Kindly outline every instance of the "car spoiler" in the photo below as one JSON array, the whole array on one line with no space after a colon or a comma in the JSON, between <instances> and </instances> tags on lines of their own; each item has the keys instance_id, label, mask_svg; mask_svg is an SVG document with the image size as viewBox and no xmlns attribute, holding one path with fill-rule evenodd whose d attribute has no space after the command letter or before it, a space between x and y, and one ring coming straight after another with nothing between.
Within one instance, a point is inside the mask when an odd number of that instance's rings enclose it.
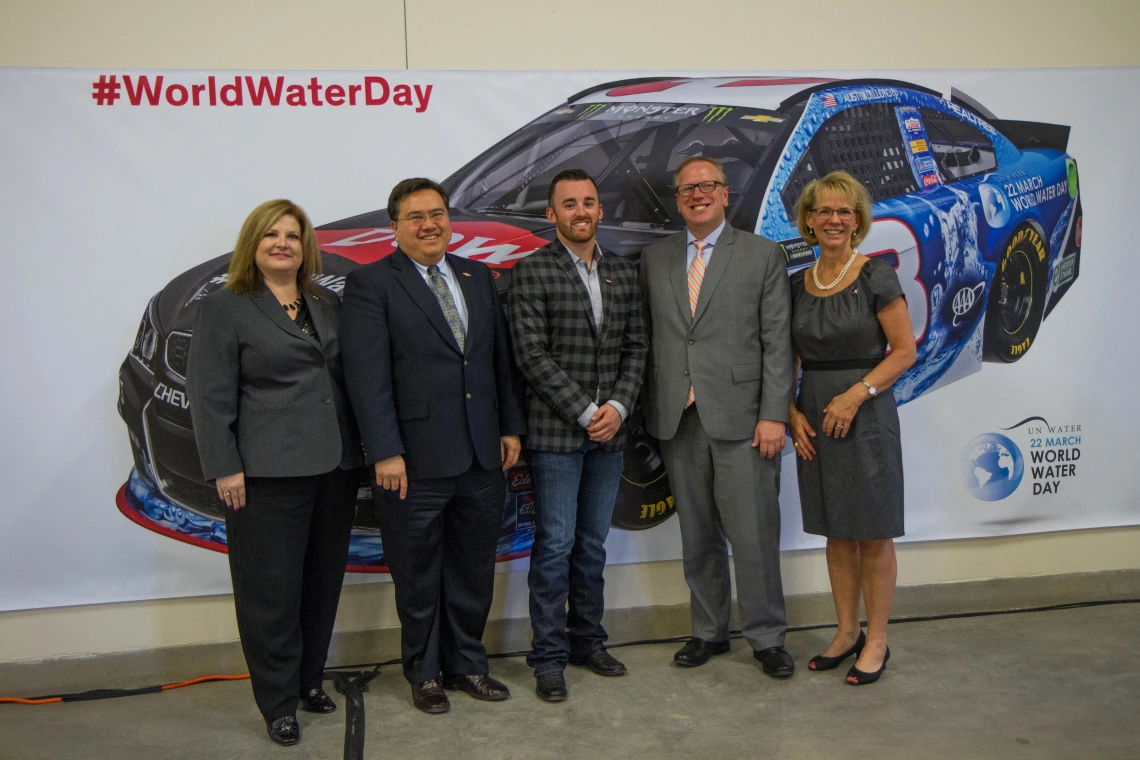
<instances>
[{"instance_id":1,"label":"car spoiler","mask_svg":"<svg viewBox=\"0 0 1140 760\"><path fill-rule=\"evenodd\" d=\"M1045 148L1066 151L1070 132L1070 126L1036 122L1009 120L1000 119L977 101L962 91L951 88L951 102L974 113L988 122L1019 149L1036 148Z\"/></svg>"}]
</instances>

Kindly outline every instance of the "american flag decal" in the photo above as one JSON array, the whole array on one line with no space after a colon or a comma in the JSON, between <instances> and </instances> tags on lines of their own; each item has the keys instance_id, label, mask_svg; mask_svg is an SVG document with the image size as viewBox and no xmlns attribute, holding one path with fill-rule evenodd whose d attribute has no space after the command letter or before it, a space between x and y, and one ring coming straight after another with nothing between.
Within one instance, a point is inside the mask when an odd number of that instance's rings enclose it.
<instances>
[{"instance_id":1,"label":"american flag decal","mask_svg":"<svg viewBox=\"0 0 1140 760\"><path fill-rule=\"evenodd\" d=\"M822 101L824 106L830 108L837 106L837 101L835 95L830 93L828 93L823 95Z\"/></svg>"}]
</instances>

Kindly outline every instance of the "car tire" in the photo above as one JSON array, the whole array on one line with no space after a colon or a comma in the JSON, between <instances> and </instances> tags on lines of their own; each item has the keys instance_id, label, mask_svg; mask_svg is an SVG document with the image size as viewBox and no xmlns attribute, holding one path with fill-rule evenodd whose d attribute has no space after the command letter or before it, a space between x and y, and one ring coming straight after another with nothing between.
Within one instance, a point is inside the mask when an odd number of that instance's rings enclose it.
<instances>
[{"instance_id":1,"label":"car tire","mask_svg":"<svg viewBox=\"0 0 1140 760\"><path fill-rule=\"evenodd\" d=\"M1032 345L1043 318L1047 287L1048 253L1045 240L1035 227L1024 222L1014 230L1001 255L991 285L985 318L983 352L986 361L1011 363L1021 358Z\"/></svg>"},{"instance_id":2,"label":"car tire","mask_svg":"<svg viewBox=\"0 0 1140 760\"><path fill-rule=\"evenodd\" d=\"M626 530L644 530L655 526L670 518L676 510L658 441L643 428L640 406L636 406L627 424L628 435L624 450L624 465L611 521L612 526Z\"/></svg>"}]
</instances>

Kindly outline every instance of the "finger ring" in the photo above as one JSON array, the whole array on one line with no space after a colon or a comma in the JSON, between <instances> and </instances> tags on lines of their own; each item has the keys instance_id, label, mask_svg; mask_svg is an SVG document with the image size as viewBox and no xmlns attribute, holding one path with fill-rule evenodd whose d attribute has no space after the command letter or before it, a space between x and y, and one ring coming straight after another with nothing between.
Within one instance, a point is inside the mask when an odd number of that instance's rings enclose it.
<instances>
[{"instance_id":1,"label":"finger ring","mask_svg":"<svg viewBox=\"0 0 1140 760\"><path fill-rule=\"evenodd\" d=\"M843 429L844 427L844 425L840 423L836 423L835 426L835 428L839 429Z\"/></svg>"},{"instance_id":2,"label":"finger ring","mask_svg":"<svg viewBox=\"0 0 1140 760\"><path fill-rule=\"evenodd\" d=\"M231 496L231 492L225 492L224 495L225 497L229 497Z\"/></svg>"},{"instance_id":3,"label":"finger ring","mask_svg":"<svg viewBox=\"0 0 1140 760\"><path fill-rule=\"evenodd\" d=\"M794 442L794 447L798 447L799 445L799 443L798 442Z\"/></svg>"}]
</instances>

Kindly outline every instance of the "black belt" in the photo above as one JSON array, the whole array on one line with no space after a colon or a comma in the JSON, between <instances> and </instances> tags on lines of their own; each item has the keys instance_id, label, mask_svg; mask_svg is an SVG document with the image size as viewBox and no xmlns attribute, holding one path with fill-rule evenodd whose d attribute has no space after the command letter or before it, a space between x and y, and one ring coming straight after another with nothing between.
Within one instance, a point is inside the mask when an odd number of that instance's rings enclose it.
<instances>
[{"instance_id":1,"label":"black belt","mask_svg":"<svg viewBox=\"0 0 1140 760\"><path fill-rule=\"evenodd\" d=\"M801 366L804 371L834 371L860 369L872 369L878 366L883 360L883 358L869 358L865 359L858 359L827 361L820 361L802 360Z\"/></svg>"}]
</instances>

